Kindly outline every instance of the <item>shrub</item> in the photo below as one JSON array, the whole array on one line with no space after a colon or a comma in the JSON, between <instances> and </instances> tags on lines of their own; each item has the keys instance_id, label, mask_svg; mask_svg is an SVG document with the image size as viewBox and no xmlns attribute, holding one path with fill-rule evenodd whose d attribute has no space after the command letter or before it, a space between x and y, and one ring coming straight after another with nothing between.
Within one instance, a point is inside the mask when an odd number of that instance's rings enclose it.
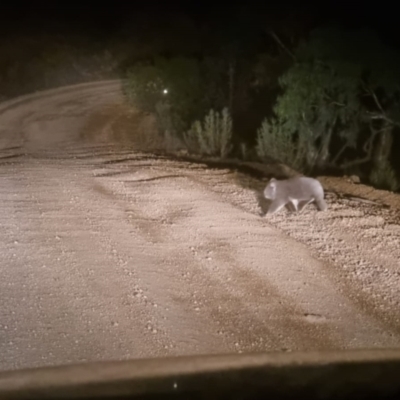
<instances>
[{"instance_id":1,"label":"shrub","mask_svg":"<svg viewBox=\"0 0 400 400\"><path fill-rule=\"evenodd\" d=\"M296 143L294 142L293 135L274 119L271 120L265 119L257 133L256 152L258 157L262 159L272 158L280 161L294 168L305 169L305 159L300 151L296 147Z\"/></svg>"},{"instance_id":2,"label":"shrub","mask_svg":"<svg viewBox=\"0 0 400 400\"><path fill-rule=\"evenodd\" d=\"M210 110L208 114L205 116L203 124L198 120L193 123L189 131L184 134L184 139L188 149L193 152L197 152L204 155L217 156L224 158L228 155L232 148L231 142L232 134L232 120L229 112L227 108L224 108L221 113Z\"/></svg>"}]
</instances>

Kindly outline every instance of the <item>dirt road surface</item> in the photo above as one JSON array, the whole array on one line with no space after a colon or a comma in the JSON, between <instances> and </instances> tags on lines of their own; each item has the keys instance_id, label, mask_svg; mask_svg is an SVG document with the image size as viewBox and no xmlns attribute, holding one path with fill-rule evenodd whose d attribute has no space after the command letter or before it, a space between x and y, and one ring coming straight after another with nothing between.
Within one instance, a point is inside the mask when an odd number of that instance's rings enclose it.
<instances>
[{"instance_id":1,"label":"dirt road surface","mask_svg":"<svg viewBox=\"0 0 400 400\"><path fill-rule=\"evenodd\" d=\"M113 143L83 143L79 135L88 119L108 105L112 106L122 101L119 83L110 81L58 89L0 104L0 370L4 370L90 361L218 353L390 347L400 347L400 230L398 210L328 196L328 212L317 212L311 205L301 215L284 212L267 218L261 216L257 193L264 183L228 169L211 169L202 164L190 163L153 155Z\"/></svg>"}]
</instances>

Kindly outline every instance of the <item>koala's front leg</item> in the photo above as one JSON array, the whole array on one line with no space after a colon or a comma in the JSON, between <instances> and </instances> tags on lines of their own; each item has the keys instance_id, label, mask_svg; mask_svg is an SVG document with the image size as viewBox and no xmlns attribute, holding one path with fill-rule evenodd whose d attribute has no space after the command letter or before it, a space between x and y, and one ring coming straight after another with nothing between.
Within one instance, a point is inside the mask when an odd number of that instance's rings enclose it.
<instances>
[{"instance_id":1,"label":"koala's front leg","mask_svg":"<svg viewBox=\"0 0 400 400\"><path fill-rule=\"evenodd\" d=\"M270 205L266 214L266 215L270 215L278 211L284 207L286 203L282 201L278 200L274 200Z\"/></svg>"}]
</instances>

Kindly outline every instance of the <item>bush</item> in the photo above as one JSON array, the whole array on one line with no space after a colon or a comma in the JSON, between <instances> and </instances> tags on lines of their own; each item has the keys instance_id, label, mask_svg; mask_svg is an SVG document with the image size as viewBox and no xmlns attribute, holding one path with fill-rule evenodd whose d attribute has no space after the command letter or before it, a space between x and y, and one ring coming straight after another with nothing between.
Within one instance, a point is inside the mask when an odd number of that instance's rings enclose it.
<instances>
[{"instance_id":1,"label":"bush","mask_svg":"<svg viewBox=\"0 0 400 400\"><path fill-rule=\"evenodd\" d=\"M297 149L292 135L289 130L283 129L282 125L278 123L274 118L271 122L265 119L257 133L256 153L259 158L264 159L272 158L280 161L294 168L305 169L305 164L304 158L302 155Z\"/></svg>"},{"instance_id":2,"label":"bush","mask_svg":"<svg viewBox=\"0 0 400 400\"><path fill-rule=\"evenodd\" d=\"M388 161L384 161L377 167L372 170L369 178L371 183L376 187L380 189L390 190L394 192L400 189L400 182L397 177L395 172Z\"/></svg>"},{"instance_id":3,"label":"bush","mask_svg":"<svg viewBox=\"0 0 400 400\"><path fill-rule=\"evenodd\" d=\"M216 112L212 110L205 116L203 124L198 120L193 123L191 128L184 136L185 143L189 151L200 153L201 155L217 156L224 158L228 155L232 148L231 142L232 134L232 120L227 108L224 108L221 113Z\"/></svg>"}]
</instances>

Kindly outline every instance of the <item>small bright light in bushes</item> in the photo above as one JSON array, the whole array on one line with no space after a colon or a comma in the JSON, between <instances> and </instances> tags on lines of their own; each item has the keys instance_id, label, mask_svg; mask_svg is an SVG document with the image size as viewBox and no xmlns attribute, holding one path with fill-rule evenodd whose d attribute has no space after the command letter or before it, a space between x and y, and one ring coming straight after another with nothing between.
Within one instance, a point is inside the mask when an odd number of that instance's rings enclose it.
<instances>
[{"instance_id":1,"label":"small bright light in bushes","mask_svg":"<svg viewBox=\"0 0 400 400\"><path fill-rule=\"evenodd\" d=\"M169 93L168 92L168 89L164 89L163 92L165 94Z\"/></svg>"}]
</instances>

